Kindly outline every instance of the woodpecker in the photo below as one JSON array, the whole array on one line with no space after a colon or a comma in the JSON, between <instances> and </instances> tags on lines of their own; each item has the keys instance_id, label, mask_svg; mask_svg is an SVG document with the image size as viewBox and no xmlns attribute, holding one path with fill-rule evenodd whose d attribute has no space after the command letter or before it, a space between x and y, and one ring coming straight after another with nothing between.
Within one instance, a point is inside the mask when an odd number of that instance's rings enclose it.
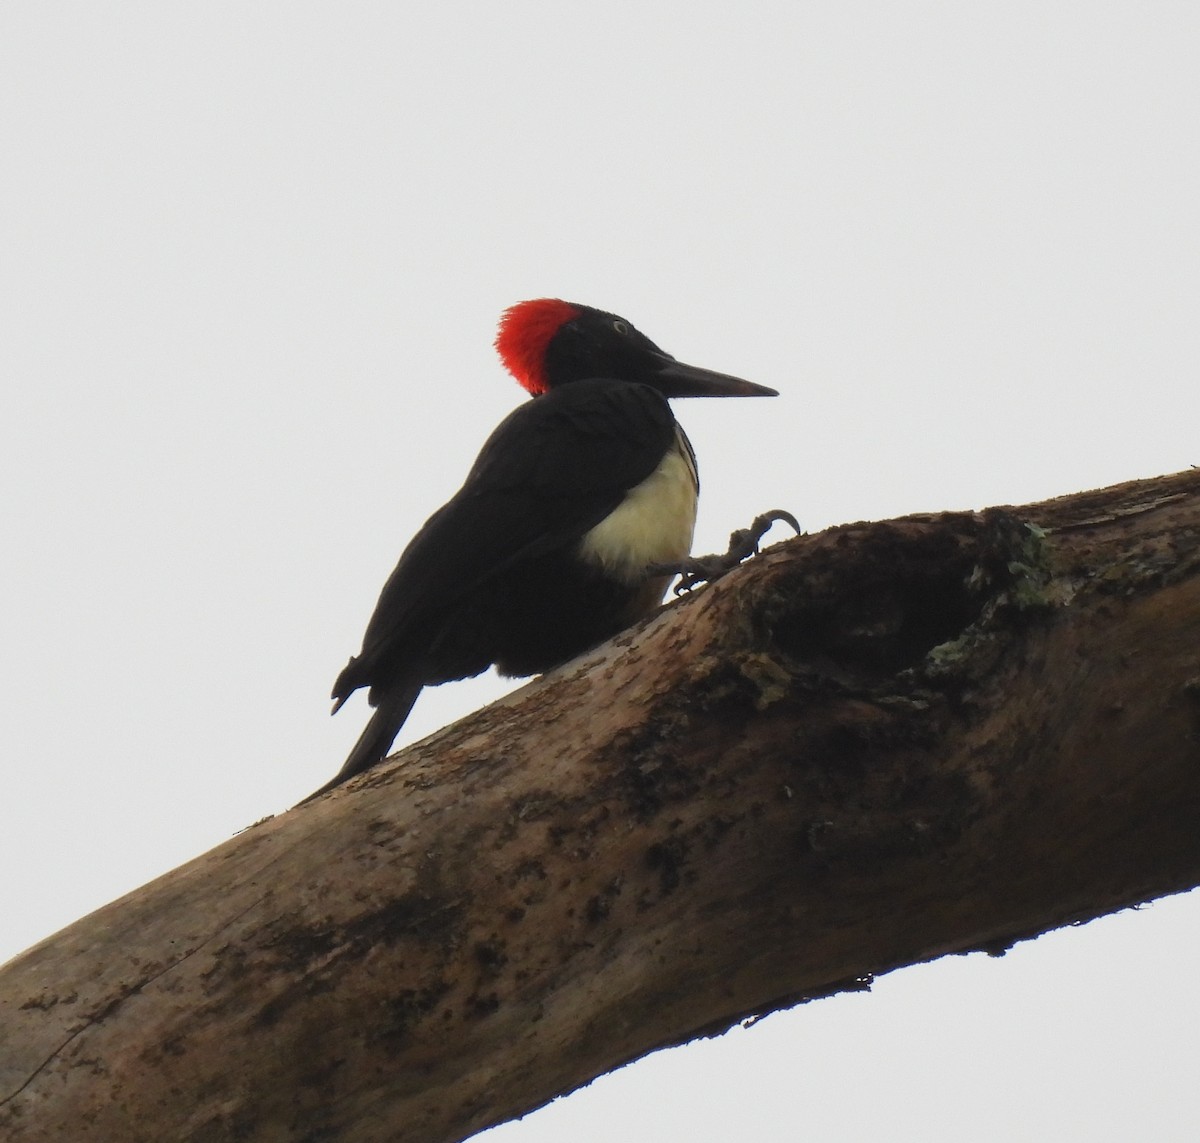
<instances>
[{"instance_id":1,"label":"woodpecker","mask_svg":"<svg viewBox=\"0 0 1200 1143\"><path fill-rule=\"evenodd\" d=\"M306 802L376 764L386 755L422 688L479 674L494 664L502 675L521 676L544 672L615 635L660 605L673 574L690 553L699 487L694 451L668 405L668 397L777 396L777 391L742 379L680 363L617 314L556 299L521 301L503 313L495 344L502 362L532 398L506 417L487 440L460 490L426 522L409 544L382 590L358 655L352 657L333 685L334 713L362 686L375 711L339 773Z\"/></svg>"}]
</instances>

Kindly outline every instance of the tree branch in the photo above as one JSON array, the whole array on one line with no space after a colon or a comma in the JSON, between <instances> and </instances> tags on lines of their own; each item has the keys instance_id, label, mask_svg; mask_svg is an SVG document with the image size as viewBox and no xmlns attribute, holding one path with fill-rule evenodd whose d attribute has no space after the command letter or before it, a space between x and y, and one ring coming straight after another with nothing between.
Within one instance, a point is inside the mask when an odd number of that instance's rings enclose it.
<instances>
[{"instance_id":1,"label":"tree branch","mask_svg":"<svg viewBox=\"0 0 1200 1143\"><path fill-rule=\"evenodd\" d=\"M529 1110L624 1061L805 999L867 984L876 973L959 950L1003 951L1017 939L1200 884L1200 471L1025 506L852 525L785 543L618 639L411 748L326 798L265 822L29 950L0 970L0 1129L13 1141L449 1141Z\"/></svg>"}]
</instances>

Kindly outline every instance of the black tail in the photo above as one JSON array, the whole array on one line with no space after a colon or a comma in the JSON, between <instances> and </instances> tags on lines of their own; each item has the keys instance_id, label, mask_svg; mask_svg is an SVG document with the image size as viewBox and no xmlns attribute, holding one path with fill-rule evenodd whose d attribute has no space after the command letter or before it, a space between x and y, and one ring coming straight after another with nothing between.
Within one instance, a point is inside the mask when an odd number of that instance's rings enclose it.
<instances>
[{"instance_id":1,"label":"black tail","mask_svg":"<svg viewBox=\"0 0 1200 1143\"><path fill-rule=\"evenodd\" d=\"M405 687L399 687L383 697L339 772L328 782L301 801L299 805L306 804L358 774L374 766L386 756L396 736L409 714L422 688L422 684L413 684Z\"/></svg>"}]
</instances>

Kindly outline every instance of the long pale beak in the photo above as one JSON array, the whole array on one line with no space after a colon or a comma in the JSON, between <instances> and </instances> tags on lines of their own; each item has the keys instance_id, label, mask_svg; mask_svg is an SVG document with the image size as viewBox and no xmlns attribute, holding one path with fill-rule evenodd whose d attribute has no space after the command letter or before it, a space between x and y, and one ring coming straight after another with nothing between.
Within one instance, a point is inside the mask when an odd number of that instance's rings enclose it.
<instances>
[{"instance_id":1,"label":"long pale beak","mask_svg":"<svg viewBox=\"0 0 1200 1143\"><path fill-rule=\"evenodd\" d=\"M685 364L664 356L662 368L656 371L650 383L669 397L778 396L778 391L740 378Z\"/></svg>"}]
</instances>

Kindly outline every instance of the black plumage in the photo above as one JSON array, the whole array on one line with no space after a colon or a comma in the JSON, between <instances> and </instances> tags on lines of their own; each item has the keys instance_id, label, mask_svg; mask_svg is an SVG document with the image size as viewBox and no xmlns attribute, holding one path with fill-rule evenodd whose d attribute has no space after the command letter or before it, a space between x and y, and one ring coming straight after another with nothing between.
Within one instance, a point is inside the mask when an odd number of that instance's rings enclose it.
<instances>
[{"instance_id":1,"label":"black plumage","mask_svg":"<svg viewBox=\"0 0 1200 1143\"><path fill-rule=\"evenodd\" d=\"M772 395L773 390L678 363L616 315L568 303L541 299L508 310L498 343L503 359L535 397L509 414L487 440L460 490L426 522L409 544L383 589L359 651L339 674L333 689L336 710L359 688L366 687L375 712L341 771L312 798L378 762L386 753L422 687L476 675L494 664L502 673L517 676L542 672L606 640L658 605L671 578L650 566L687 557L698 489L694 455L667 402L672 395Z\"/></svg>"}]
</instances>

